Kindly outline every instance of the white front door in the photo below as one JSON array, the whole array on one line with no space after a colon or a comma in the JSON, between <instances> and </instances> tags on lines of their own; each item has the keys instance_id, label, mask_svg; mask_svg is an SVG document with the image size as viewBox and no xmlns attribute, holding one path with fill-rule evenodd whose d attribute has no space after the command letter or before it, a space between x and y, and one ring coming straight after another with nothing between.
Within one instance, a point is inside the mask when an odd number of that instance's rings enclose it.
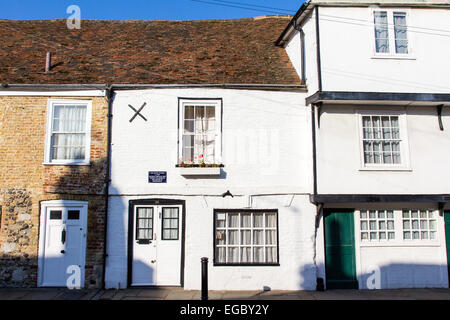
<instances>
[{"instance_id":1,"label":"white front door","mask_svg":"<svg viewBox=\"0 0 450 320\"><path fill-rule=\"evenodd\" d=\"M39 265L41 277L39 283L40 286L56 287L65 287L67 284L67 280L74 272L67 273L69 266L78 267L80 272L76 275L80 277L79 283L82 287L84 283L85 249L87 210L86 206L64 206L57 203L53 205L43 205L42 218L41 220L44 224L41 228L40 253L42 258Z\"/></svg>"},{"instance_id":2,"label":"white front door","mask_svg":"<svg viewBox=\"0 0 450 320\"><path fill-rule=\"evenodd\" d=\"M147 205L134 206L133 233L133 242L132 271L131 285L135 286L158 285L162 286L171 285L181 285L181 239L182 207L177 205L161 205L157 206Z\"/></svg>"}]
</instances>

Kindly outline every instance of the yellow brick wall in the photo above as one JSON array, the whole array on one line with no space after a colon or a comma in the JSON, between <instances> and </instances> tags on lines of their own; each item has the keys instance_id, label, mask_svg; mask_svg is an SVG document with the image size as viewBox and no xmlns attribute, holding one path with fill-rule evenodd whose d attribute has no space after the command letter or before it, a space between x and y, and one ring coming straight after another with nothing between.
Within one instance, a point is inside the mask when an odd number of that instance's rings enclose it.
<instances>
[{"instance_id":1,"label":"yellow brick wall","mask_svg":"<svg viewBox=\"0 0 450 320\"><path fill-rule=\"evenodd\" d=\"M32 287L37 285L37 260L39 237L39 221L40 201L60 199L89 201L87 247L86 254L86 287L97 287L101 285L103 257L104 201L104 184L106 169L107 131L107 115L108 103L105 97L68 97L8 96L0 98L0 204L2 208L0 224L0 286ZM48 99L92 100L91 143L90 154L91 166L75 166L43 165L45 144Z\"/></svg>"}]
</instances>

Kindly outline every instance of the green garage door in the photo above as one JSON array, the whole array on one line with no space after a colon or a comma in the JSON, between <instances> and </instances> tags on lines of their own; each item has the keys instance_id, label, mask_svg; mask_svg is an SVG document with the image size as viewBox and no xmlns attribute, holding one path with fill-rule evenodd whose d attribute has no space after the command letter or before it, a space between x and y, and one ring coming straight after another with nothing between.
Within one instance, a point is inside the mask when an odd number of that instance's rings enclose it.
<instances>
[{"instance_id":1,"label":"green garage door","mask_svg":"<svg viewBox=\"0 0 450 320\"><path fill-rule=\"evenodd\" d=\"M358 284L356 276L355 257L354 221L354 214L353 210L327 210L324 212L325 234L326 283L328 289L358 289Z\"/></svg>"},{"instance_id":2,"label":"green garage door","mask_svg":"<svg viewBox=\"0 0 450 320\"><path fill-rule=\"evenodd\" d=\"M450 283L450 211L444 213L445 226L446 238L447 257L447 262L449 277L449 285Z\"/></svg>"}]
</instances>

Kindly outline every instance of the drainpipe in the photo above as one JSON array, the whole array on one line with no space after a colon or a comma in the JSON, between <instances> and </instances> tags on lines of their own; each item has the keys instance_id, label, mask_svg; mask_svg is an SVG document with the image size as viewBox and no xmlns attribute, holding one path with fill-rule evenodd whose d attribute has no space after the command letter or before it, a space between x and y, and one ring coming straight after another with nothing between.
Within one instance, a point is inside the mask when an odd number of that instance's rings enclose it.
<instances>
[{"instance_id":1,"label":"drainpipe","mask_svg":"<svg viewBox=\"0 0 450 320\"><path fill-rule=\"evenodd\" d=\"M313 155L313 187L314 203L316 206L315 229L314 234L314 263L316 270L316 291L324 291L324 279L317 276L319 271L316 260L317 254L317 236L318 230L323 213L323 203L317 203L315 199L318 191L317 183L317 171L316 136L316 129L315 112L316 106L318 111L317 116L318 127L320 128L320 111L322 103L322 101L315 105L311 105L312 133ZM319 6L315 6L315 11L316 40L316 55L317 67L318 87L318 91L321 92L322 90L322 77L321 66L320 43L319 14Z\"/></svg>"},{"instance_id":2,"label":"drainpipe","mask_svg":"<svg viewBox=\"0 0 450 320\"><path fill-rule=\"evenodd\" d=\"M105 198L105 207L104 230L104 243L103 262L102 285L102 289L105 289L106 284L105 279L106 274L107 252L107 236L108 218L109 196L109 188L111 180L110 177L111 150L112 128L112 115L113 91L112 86L109 86L106 90L106 96L108 101L107 128L107 149L106 164L105 187L105 192L104 190Z\"/></svg>"},{"instance_id":3,"label":"drainpipe","mask_svg":"<svg viewBox=\"0 0 450 320\"><path fill-rule=\"evenodd\" d=\"M305 61L305 35L303 29L297 25L297 19L293 20L293 28L299 32L300 37L301 57L301 81L302 85L305 85L306 84L306 80Z\"/></svg>"},{"instance_id":4,"label":"drainpipe","mask_svg":"<svg viewBox=\"0 0 450 320\"><path fill-rule=\"evenodd\" d=\"M317 63L318 83L318 91L322 91L322 80L321 65L320 46L320 38L319 19L319 6L315 6L315 15L316 35L316 47Z\"/></svg>"}]
</instances>

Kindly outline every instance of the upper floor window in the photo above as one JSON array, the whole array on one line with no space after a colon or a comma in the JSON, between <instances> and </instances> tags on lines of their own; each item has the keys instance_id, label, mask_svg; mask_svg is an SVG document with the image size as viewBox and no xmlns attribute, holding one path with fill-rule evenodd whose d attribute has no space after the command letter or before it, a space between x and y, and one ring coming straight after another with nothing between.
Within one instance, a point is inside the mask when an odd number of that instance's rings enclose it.
<instances>
[{"instance_id":1,"label":"upper floor window","mask_svg":"<svg viewBox=\"0 0 450 320\"><path fill-rule=\"evenodd\" d=\"M221 100L217 99L203 100L182 100L180 104L180 118L182 125L179 140L181 142L179 148L179 163L198 164L219 164L221 161Z\"/></svg>"},{"instance_id":2,"label":"upper floor window","mask_svg":"<svg viewBox=\"0 0 450 320\"><path fill-rule=\"evenodd\" d=\"M47 142L45 159L45 163L50 164L89 164L90 140L90 133L91 101L58 100L49 100L47 124Z\"/></svg>"},{"instance_id":3,"label":"upper floor window","mask_svg":"<svg viewBox=\"0 0 450 320\"><path fill-rule=\"evenodd\" d=\"M392 11L377 11L379 10L373 12L374 22L375 44L375 52L378 54L388 54L393 55L397 54L401 55L405 55L409 53L409 45L407 33L407 16L406 12Z\"/></svg>"},{"instance_id":4,"label":"upper floor window","mask_svg":"<svg viewBox=\"0 0 450 320\"><path fill-rule=\"evenodd\" d=\"M363 167L368 168L405 168L409 166L409 159L406 135L406 125L405 114L397 112L386 113L362 112L360 115L360 135L362 156L361 154Z\"/></svg>"}]
</instances>

